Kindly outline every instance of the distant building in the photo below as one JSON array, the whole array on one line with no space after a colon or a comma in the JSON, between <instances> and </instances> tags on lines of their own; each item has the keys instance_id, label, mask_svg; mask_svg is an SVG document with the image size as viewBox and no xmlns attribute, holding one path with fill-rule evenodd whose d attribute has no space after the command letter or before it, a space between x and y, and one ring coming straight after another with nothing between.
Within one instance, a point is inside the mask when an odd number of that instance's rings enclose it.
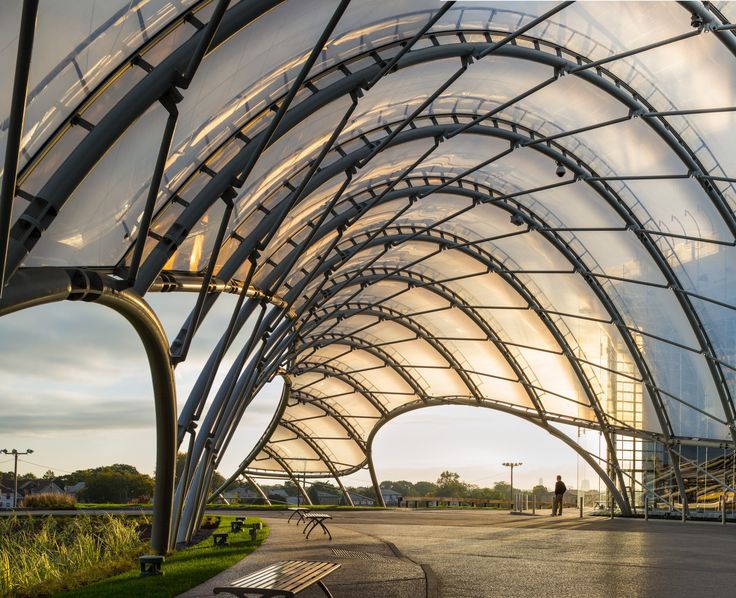
<instances>
[{"instance_id":1,"label":"distant building","mask_svg":"<svg viewBox=\"0 0 736 598\"><path fill-rule=\"evenodd\" d=\"M339 505L341 500L340 496L321 490L322 489L312 488L310 494L310 496L315 504L326 505ZM315 502L315 498L317 499Z\"/></svg>"},{"instance_id":2,"label":"distant building","mask_svg":"<svg viewBox=\"0 0 736 598\"><path fill-rule=\"evenodd\" d=\"M354 492L349 492L350 496L353 502L354 506L375 506L375 500L371 498Z\"/></svg>"},{"instance_id":3,"label":"distant building","mask_svg":"<svg viewBox=\"0 0 736 598\"><path fill-rule=\"evenodd\" d=\"M401 493L394 490L385 488L381 488L381 492L386 506L398 506L399 500L402 496Z\"/></svg>"},{"instance_id":4,"label":"distant building","mask_svg":"<svg viewBox=\"0 0 736 598\"><path fill-rule=\"evenodd\" d=\"M19 499L22 494L23 497L33 495L49 493L64 493L64 490L59 486L54 481L42 480L31 480L24 483L19 489Z\"/></svg>"},{"instance_id":5,"label":"distant building","mask_svg":"<svg viewBox=\"0 0 736 598\"><path fill-rule=\"evenodd\" d=\"M81 481L71 485L66 485L63 490L65 493L70 494L78 498L79 493L83 491L86 487L86 482Z\"/></svg>"},{"instance_id":6,"label":"distant building","mask_svg":"<svg viewBox=\"0 0 736 598\"><path fill-rule=\"evenodd\" d=\"M13 507L13 489L7 487L0 484L0 508L8 509Z\"/></svg>"},{"instance_id":7,"label":"distant building","mask_svg":"<svg viewBox=\"0 0 736 598\"><path fill-rule=\"evenodd\" d=\"M292 498L294 499L294 504L296 504L296 497L291 497L287 493L284 489L280 488L270 489L268 493L269 500L276 504L286 504L284 503L292 504L290 500Z\"/></svg>"},{"instance_id":8,"label":"distant building","mask_svg":"<svg viewBox=\"0 0 736 598\"><path fill-rule=\"evenodd\" d=\"M246 503L261 502L262 498L258 493L249 488L242 486L233 488L222 493L223 498L229 502L239 502Z\"/></svg>"}]
</instances>

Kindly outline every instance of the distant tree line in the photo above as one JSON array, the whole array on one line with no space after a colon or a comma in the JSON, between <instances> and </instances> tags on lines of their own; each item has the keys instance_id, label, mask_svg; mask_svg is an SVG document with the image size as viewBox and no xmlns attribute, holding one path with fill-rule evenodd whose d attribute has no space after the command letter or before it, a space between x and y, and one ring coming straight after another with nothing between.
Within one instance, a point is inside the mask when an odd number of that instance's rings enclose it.
<instances>
[{"instance_id":1,"label":"distant tree line","mask_svg":"<svg viewBox=\"0 0 736 598\"><path fill-rule=\"evenodd\" d=\"M152 499L154 488L154 478L148 474L140 473L134 466L125 464L114 464L105 466L75 471L69 474L57 475L49 469L40 479L31 473L19 474L18 479L19 490L26 482L40 480L56 484L62 491L74 486L83 481L85 486L76 493L78 502L93 503L127 503L131 501L147 502ZM0 472L0 483L7 488L13 488L13 471ZM176 473L177 481L183 470L187 454L177 454ZM211 491L220 486L226 480L216 471L212 476Z\"/></svg>"},{"instance_id":2,"label":"distant tree line","mask_svg":"<svg viewBox=\"0 0 736 598\"><path fill-rule=\"evenodd\" d=\"M509 483L502 481L495 482L492 487L481 487L475 484L463 481L457 472L443 471L435 482L427 481L412 482L405 480L385 480L380 483L381 488L395 491L403 497L415 496L420 497L426 496L468 498L510 500L511 496L511 488ZM283 493L290 497L298 495L296 485L289 480L281 484L261 485L262 490L273 499L278 499L278 494ZM314 503L318 503L317 490L335 495L341 495L341 490L334 483L327 481L316 481L308 483L307 492ZM377 500L372 484L371 486L346 486L349 492L362 495L373 500ZM530 490L523 490L534 494L539 500L549 500L550 492L544 485L536 485ZM256 490L250 483L245 483L244 486Z\"/></svg>"}]
</instances>

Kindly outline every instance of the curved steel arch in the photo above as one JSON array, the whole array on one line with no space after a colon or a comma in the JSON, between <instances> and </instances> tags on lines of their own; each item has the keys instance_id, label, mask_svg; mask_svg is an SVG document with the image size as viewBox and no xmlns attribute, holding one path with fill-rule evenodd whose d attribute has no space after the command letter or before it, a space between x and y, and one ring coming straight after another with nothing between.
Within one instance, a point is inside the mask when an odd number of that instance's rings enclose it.
<instances>
[{"instance_id":1,"label":"curved steel arch","mask_svg":"<svg viewBox=\"0 0 736 598\"><path fill-rule=\"evenodd\" d=\"M321 410L328 416L338 422L349 435L360 447L363 452L367 451L365 443L356 429L346 420L346 416L336 410L326 402L326 399L309 393L305 391L294 391L293 396L301 403L306 403L313 405Z\"/></svg>"},{"instance_id":2,"label":"curved steel arch","mask_svg":"<svg viewBox=\"0 0 736 598\"><path fill-rule=\"evenodd\" d=\"M173 546L170 539L172 517L176 458L176 386L173 370L169 361L168 346L165 330L154 312L142 297L130 290L117 291L109 278L79 270L66 270L40 268L20 272L0 300L0 316L31 307L66 300L92 302L106 306L123 316L134 329L143 345L149 365L155 406L156 458L155 494L153 502L153 521L151 543L153 550L158 554L166 554Z\"/></svg>"},{"instance_id":3,"label":"curved steel arch","mask_svg":"<svg viewBox=\"0 0 736 598\"><path fill-rule=\"evenodd\" d=\"M591 407L595 413L599 423L598 427L605 436L610 449L617 474L621 475L620 468L617 461L610 436L610 425L606 416L598 402L597 394L590 387L590 382L587 377L582 372L572 357L568 346L560 342L563 337L552 332L553 335L560 346L561 354L566 356L583 389L586 394ZM319 322L335 318L339 320L344 314L353 315L357 313L372 315L376 312L380 313L384 311L395 316L394 321L403 325L402 319L412 319L411 314L404 314L395 310L381 306L380 304L372 305L369 304L364 307L360 304L356 304L356 308L352 307L353 303L345 303L337 308L337 310L330 311L321 318ZM525 386L527 392L541 390L546 390L542 387L536 387L530 383L526 384L522 379L518 380ZM532 402L539 411L540 408L537 401L532 398ZM456 365L453 369L459 372L465 370ZM353 285L360 283L358 281L351 281L347 284ZM433 341L431 341L425 335L424 340L431 343L434 347ZM540 414L540 420L545 421L545 417ZM549 327L549 323L542 319L543 323ZM325 332L320 332L320 336L324 336ZM479 326L480 331L485 330ZM472 393L477 397L479 395ZM441 346L442 342L438 341ZM513 365L512 361L509 365ZM623 485L623 477L621 481Z\"/></svg>"},{"instance_id":4,"label":"curved steel arch","mask_svg":"<svg viewBox=\"0 0 736 598\"><path fill-rule=\"evenodd\" d=\"M324 89L319 91L288 112L274 138L283 134L309 115L340 97L358 92L379 70L381 65L374 65L352 74ZM188 230L199 220L217 197L227 190L237 174L238 164L245 164L250 159L251 143L241 150L240 154L218 173L190 204L177 221L177 229ZM645 114L654 111L629 85L603 68L573 73L577 76L603 90L631 110L632 114ZM488 48L491 44L465 44L438 46L410 51L404 54L394 67L393 71L422 63L445 58L473 56ZM495 55L514 57L549 65L561 73L579 66L576 62L528 47L507 45L497 49ZM667 124L655 119L645 118L646 122L680 158L687 170L702 173L704 169L687 146ZM139 288L146 288L178 245L176 239L181 236L177 234L158 245L149 257L150 263L144 266L145 274ZM736 236L736 218L730 211L719 190L703 177L697 177L698 181L725 221L732 233ZM250 253L257 245L249 243L246 253ZM546 42L536 40L537 44ZM371 154L367 152L364 158Z\"/></svg>"},{"instance_id":5,"label":"curved steel arch","mask_svg":"<svg viewBox=\"0 0 736 598\"><path fill-rule=\"evenodd\" d=\"M440 282L432 281L432 283L422 287L444 299L459 309L480 329L499 351L517 377L524 386L532 404L536 407L541 420L546 419L538 396L525 371L520 365L515 357L510 353L506 344L500 340L496 333L478 313L476 309L466 303L464 299ZM388 280L396 280L412 284L427 277L411 271L398 273L394 273L387 270ZM374 274L367 275L346 282L346 284L364 284L385 279ZM345 286L336 284L328 292L327 299L330 291L336 293Z\"/></svg>"},{"instance_id":6,"label":"curved steel arch","mask_svg":"<svg viewBox=\"0 0 736 598\"><path fill-rule=\"evenodd\" d=\"M675 294L702 349L709 356L715 355L712 345L688 297L682 290L677 278L656 244L644 242L644 246L663 275L673 289L680 289ZM627 225L643 231L643 227L636 217L612 190L605 189L596 181L585 180L588 176L579 165L580 161L559 153L547 146L530 146L545 156L562 163L579 176L623 218ZM725 382L725 378L719 364L713 359L705 359L711 372L732 437L736 442L736 416L732 398ZM396 138L396 144L424 137L435 137L446 134L453 127L450 125L445 127L435 126L409 131L404 137L400 133ZM525 136L506 130L477 125L471 132L507 139L517 143L529 140ZM368 150L364 148L345 158L345 163L333 163L319 174L325 173L329 170L331 174L337 174L359 161ZM584 273L586 269L578 257L574 262L580 269L589 285L594 281L594 277ZM341 214L342 223L346 221L349 215L357 211L356 207ZM650 239L646 233L638 233L638 238L643 241ZM609 310L615 322L624 321ZM338 226L338 222L331 222L333 229ZM611 304L610 299L603 304L607 306ZM518 210L529 210L519 205ZM607 296L606 292L601 288L601 292ZM596 286L601 286L595 281ZM630 336L630 332L625 333Z\"/></svg>"},{"instance_id":7,"label":"curved steel arch","mask_svg":"<svg viewBox=\"0 0 736 598\"><path fill-rule=\"evenodd\" d=\"M560 47L556 57L539 48L554 45L542 40L530 38L535 48L504 44L503 40L494 44L456 44L418 50L410 49L413 41L397 52L387 64L382 58L378 65L347 76L332 86L318 92L288 112L285 120L276 132L279 137L322 105L326 106L333 100L366 86L364 75L370 72L377 74L366 83L368 87L395 70L445 57L460 57L465 70L470 57L480 58L493 48L498 54L548 64L556 70L554 80L563 74L574 74L608 93L630 109L630 117L641 116L665 144L676 154L687 170L696 180L732 235L736 230L736 218L719 189L705 173L703 165L695 153L661 115L652 113L652 106L640 97L630 85L615 77L604 68L588 68L596 64L581 55L569 60L570 52ZM112 111L120 118L118 122L109 120L110 113L73 152L74 160L70 159L52 174L39 196L34 199L14 228L11 257L15 264L9 263L8 272L18 281L22 273L15 272L19 262L28 253L39 236L51 223L77 184L93 167L97 160L114 142L145 108L159 100L176 85L180 75L175 67L183 63L182 47L159 66L154 68L124 101L115 106ZM722 364L718 361L710 335L703 327L700 315L691 302L691 294L685 291L674 271L653 239L654 233L648 232L626 203L602 180L585 180L599 196L616 208L629 228L636 233L641 245L660 270L674 294L694 334L718 394L732 441L736 443L736 407ZM666 435L665 444L669 450L674 439L667 412L643 354L638 350L630 328L624 324L615 305L594 274L584 266L583 259L555 230L540 230L545 239L576 267L594 294L604 305L621 335L651 395L660 421L666 420L662 428ZM264 343L258 362L251 372L243 373L241 367L235 374L234 384L243 381L242 394L253 394L278 365L288 359L287 348L298 346L300 341L298 335L305 322L313 322L318 316L314 309L305 314L303 310L297 323L288 322L280 311L273 311L265 321ZM243 240L241 247L221 271L226 273L255 255L267 226L278 223L278 209L272 218L264 218L262 224ZM226 414L217 417L215 444L225 447L250 397L238 396L233 398ZM182 230L188 233L188 229L180 228L177 235L168 237L158 245L144 267L146 276L157 275L157 262L174 251L184 239ZM222 31L234 31L248 23L263 6L275 6L278 2L258 3L258 8L244 8L240 5L227 12ZM572 154L564 149L558 150L553 142L547 146L533 145L535 149L550 147L549 158L554 158L555 151L562 162L582 178L587 179L590 168L571 158ZM209 206L222 195L213 193L217 184L196 197L197 208L188 207L174 226L183 227L204 206ZM683 7L706 22L708 30L723 17L716 11L693 2L682 2ZM538 214L514 201L513 196L498 200L505 210L521 213L534 225L545 220ZM491 117L487 114L474 116L475 123L451 125L449 136L479 130L481 122ZM398 132L404 127L414 127L418 119L408 118L392 129L384 140L411 138L413 131ZM731 32L722 30L712 33L736 56L736 39ZM257 145L248 143L248 153L231 160L226 167L234 168L238 159L252 163L258 158ZM381 145L369 145L358 166L365 166L371 156L394 144L387 141ZM540 319L560 331L548 312L537 305L535 311ZM205 35L201 32L184 44L189 50L201 44ZM223 337L222 346L227 347L233 339L232 325ZM247 314L256 304L250 301L238 315ZM532 131L524 143L539 142ZM320 296L315 295L305 303L313 307ZM421 234L404 236L402 240L421 239ZM271 277L270 282L274 287L280 284L279 277ZM225 40L225 34L218 31L217 45ZM425 30L414 36L418 40L429 30L429 23ZM144 291L146 281L142 278L137 288ZM387 46L398 48L402 41L396 40ZM575 371L581 381L587 374ZM339 163L346 171L348 162L344 160ZM209 305L216 299L216 295L204 302ZM583 383L586 392L596 392ZM164 92L163 81L170 81ZM523 29L508 35L518 36ZM568 355L572 368L575 359ZM338 248L339 261L344 257ZM353 63L345 60L339 66ZM316 175L315 180L324 173L326 169ZM199 406L191 412L196 416ZM331 249L325 253L325 259L331 253ZM51 182L61 183L53 188ZM664 340L674 347L678 344ZM255 257L251 271L255 271ZM64 172L69 178L61 178Z\"/></svg>"},{"instance_id":8,"label":"curved steel arch","mask_svg":"<svg viewBox=\"0 0 736 598\"><path fill-rule=\"evenodd\" d=\"M541 427L553 436L561 440L571 448L579 455L594 469L611 493L623 514L631 515L631 508L626 494L621 494L613 481L592 456L567 435L553 426L546 426L534 418L526 416L509 409L503 409L497 406L480 405L470 402L455 401L454 405L464 405L474 407L489 408L505 412ZM382 426L401 414L432 405L423 405L418 407L408 407L404 410L400 408L393 412L390 417L385 419L373 429L369 442L371 446L376 435ZM447 403L436 402L437 407Z\"/></svg>"},{"instance_id":9,"label":"curved steel arch","mask_svg":"<svg viewBox=\"0 0 736 598\"><path fill-rule=\"evenodd\" d=\"M282 420L279 425L293 432L317 453L338 484L344 496L346 501L350 506L354 506L351 496L342 483L339 475L334 466L333 462L322 449L318 444L315 439L308 435L298 426L287 420Z\"/></svg>"},{"instance_id":10,"label":"curved steel arch","mask_svg":"<svg viewBox=\"0 0 736 598\"><path fill-rule=\"evenodd\" d=\"M718 368L718 366L712 362L714 361L709 359L708 362L711 369L713 372L713 368ZM718 384L717 385L718 390L719 388L719 392L722 392L722 386ZM707 353L707 355L712 355L712 353ZM723 380L722 374L721 372L721 380ZM681 294L679 298L677 299L681 300ZM724 407L725 410L728 407Z\"/></svg>"},{"instance_id":11,"label":"curved steel arch","mask_svg":"<svg viewBox=\"0 0 736 598\"><path fill-rule=\"evenodd\" d=\"M343 344L351 350L362 350L381 360L385 366L388 366L396 372L412 389L417 396L423 399L427 398L426 394L413 378L405 372L405 366L396 361L394 358L380 347L368 343L364 343L357 337L350 335L344 337L344 340L335 344ZM316 365L328 365L332 362L339 359L340 356L322 362L318 361L310 361L311 356L307 356L300 359L300 364L309 363ZM308 371L308 369L303 368L296 364L292 370L294 375L300 375ZM295 349L295 359L299 357L300 350ZM315 348L319 349L319 345Z\"/></svg>"},{"instance_id":12,"label":"curved steel arch","mask_svg":"<svg viewBox=\"0 0 736 598\"><path fill-rule=\"evenodd\" d=\"M185 70L200 40L207 34L203 29L197 32L154 69L130 92L125 97L125 101L115 105L77 146L42 188L12 228L6 270L6 280L12 277L42 234L50 225L73 191L106 151L123 133L127 127L151 106L177 85L177 74ZM265 0L257 3L240 3L228 10L209 47L210 53L234 33L283 0Z\"/></svg>"}]
</instances>

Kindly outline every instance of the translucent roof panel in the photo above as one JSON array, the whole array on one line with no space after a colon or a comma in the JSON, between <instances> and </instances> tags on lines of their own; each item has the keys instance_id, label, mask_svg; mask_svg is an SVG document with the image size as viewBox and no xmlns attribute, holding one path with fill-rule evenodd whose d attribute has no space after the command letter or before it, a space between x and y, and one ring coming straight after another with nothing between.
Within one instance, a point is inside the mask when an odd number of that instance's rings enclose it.
<instances>
[{"instance_id":1,"label":"translucent roof panel","mask_svg":"<svg viewBox=\"0 0 736 598\"><path fill-rule=\"evenodd\" d=\"M290 382L285 410L254 454L250 469L282 476L296 470L324 478L364 468L375 431L401 412L439 403L477 404L514 413L539 425L578 424L613 436L665 443L736 443L736 348L736 145L734 141L736 75L731 3L619 2L438 2L434 0L353 0L344 8L334 0L288 0L270 3L230 2L216 30L207 27L217 3L167 0L50 2L40 1L30 62L14 72L21 17L18 1L0 6L0 150L17 153L16 193L2 198L2 218L10 217L7 285L27 285L19 271L51 266L76 280L104 280L116 291L204 291L205 315L221 292L244 292L243 315L268 303L267 337L251 340L268 352L249 366L257 385L279 374ZM220 448L251 396L225 414L201 419ZM11 108L12 82L28 75L26 102ZM200 40L205 51L190 82L180 77ZM144 250L139 270L130 271L138 237ZM157 161L167 119L176 126ZM518 30L557 6L558 10L524 32ZM7 143L13 129L21 131L19 144ZM699 13L709 25L698 30Z\"/></svg>"}]
</instances>

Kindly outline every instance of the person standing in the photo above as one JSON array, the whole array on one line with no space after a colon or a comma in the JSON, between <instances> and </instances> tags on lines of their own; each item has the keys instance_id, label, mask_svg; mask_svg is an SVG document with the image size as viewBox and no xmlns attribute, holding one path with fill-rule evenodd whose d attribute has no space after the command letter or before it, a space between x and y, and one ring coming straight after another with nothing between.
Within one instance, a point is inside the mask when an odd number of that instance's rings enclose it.
<instances>
[{"instance_id":1,"label":"person standing","mask_svg":"<svg viewBox=\"0 0 736 598\"><path fill-rule=\"evenodd\" d=\"M567 489L566 486L562 480L561 475L557 475L554 493L552 508L552 516L558 515L562 516L562 512L563 496Z\"/></svg>"}]
</instances>

